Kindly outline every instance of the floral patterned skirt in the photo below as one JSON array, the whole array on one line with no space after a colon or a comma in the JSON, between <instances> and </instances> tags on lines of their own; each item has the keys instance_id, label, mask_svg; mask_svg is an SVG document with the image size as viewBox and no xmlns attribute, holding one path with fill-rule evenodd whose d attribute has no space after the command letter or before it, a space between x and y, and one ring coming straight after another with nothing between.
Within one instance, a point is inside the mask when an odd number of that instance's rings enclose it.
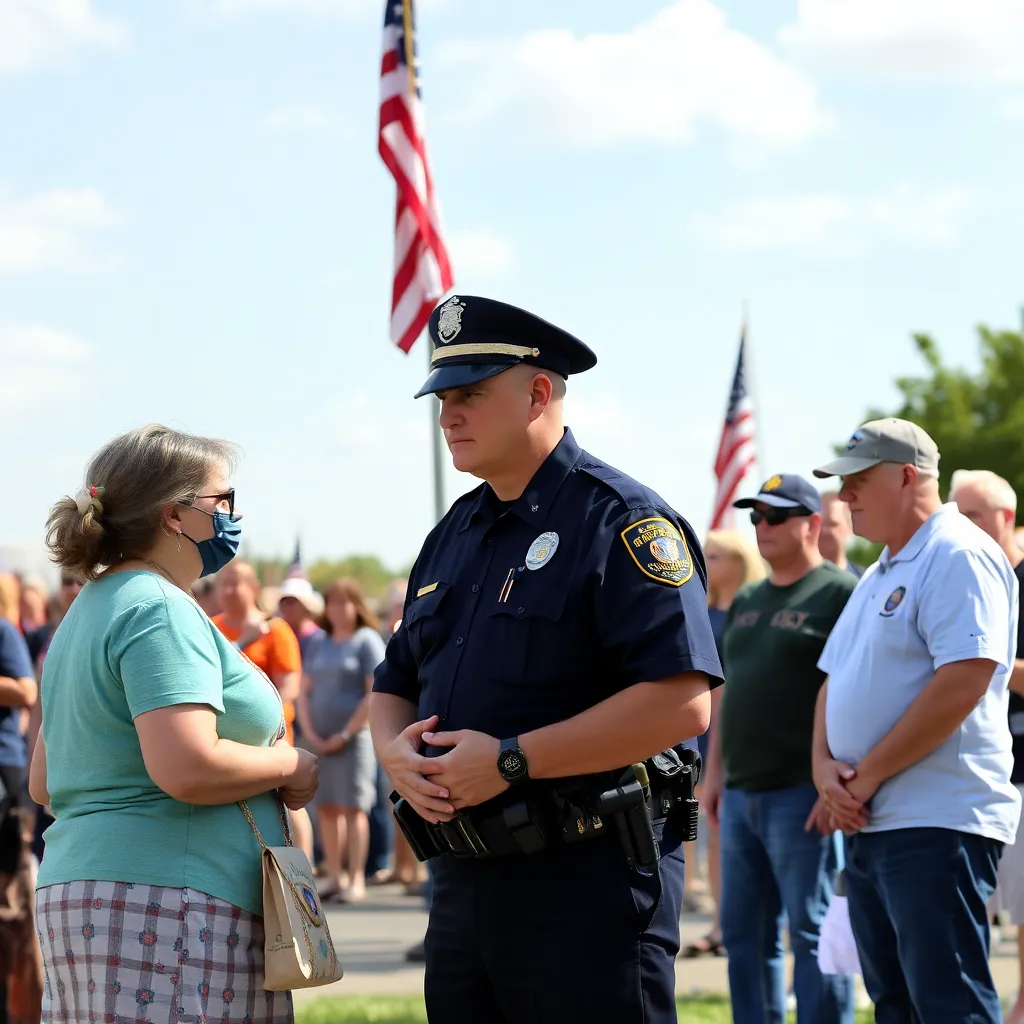
<instances>
[{"instance_id":1,"label":"floral patterned skirt","mask_svg":"<svg viewBox=\"0 0 1024 1024\"><path fill-rule=\"evenodd\" d=\"M42 949L45 974L42 1021L65 1024L118 1024L125 1022L161 1024L293 1024L292 993L264 991L264 935L261 918L196 890L102 881L77 881L43 887L36 892L36 925Z\"/></svg>"}]
</instances>

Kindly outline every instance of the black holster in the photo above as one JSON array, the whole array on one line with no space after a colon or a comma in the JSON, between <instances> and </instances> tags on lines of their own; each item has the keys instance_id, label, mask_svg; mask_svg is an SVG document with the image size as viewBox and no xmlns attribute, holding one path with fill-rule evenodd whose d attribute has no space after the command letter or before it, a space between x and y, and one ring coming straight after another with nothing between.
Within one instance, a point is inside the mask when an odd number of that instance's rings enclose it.
<instances>
[{"instance_id":1,"label":"black holster","mask_svg":"<svg viewBox=\"0 0 1024 1024\"><path fill-rule=\"evenodd\" d=\"M683 842L696 842L698 831L698 802L695 795L695 787L699 781L701 770L701 758L697 751L682 745L678 745L653 756L645 764L650 778L652 811L655 817L668 820Z\"/></svg>"}]
</instances>

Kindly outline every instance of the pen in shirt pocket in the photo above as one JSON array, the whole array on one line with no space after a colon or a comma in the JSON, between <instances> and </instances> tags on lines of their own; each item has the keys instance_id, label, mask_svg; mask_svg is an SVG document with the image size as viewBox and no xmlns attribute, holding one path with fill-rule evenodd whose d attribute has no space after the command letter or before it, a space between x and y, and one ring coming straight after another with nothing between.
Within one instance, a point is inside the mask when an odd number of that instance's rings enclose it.
<instances>
[{"instance_id":1,"label":"pen in shirt pocket","mask_svg":"<svg viewBox=\"0 0 1024 1024\"><path fill-rule=\"evenodd\" d=\"M518 574L522 572L523 567L511 567L499 593L498 602L503 603L507 602L513 585L517 578Z\"/></svg>"}]
</instances>

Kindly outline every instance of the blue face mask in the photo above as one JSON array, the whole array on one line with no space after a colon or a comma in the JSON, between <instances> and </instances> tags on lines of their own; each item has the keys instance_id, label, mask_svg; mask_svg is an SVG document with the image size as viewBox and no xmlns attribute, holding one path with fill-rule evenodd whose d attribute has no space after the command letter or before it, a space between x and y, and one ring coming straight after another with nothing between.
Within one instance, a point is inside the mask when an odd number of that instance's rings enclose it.
<instances>
[{"instance_id":1,"label":"blue face mask","mask_svg":"<svg viewBox=\"0 0 1024 1024\"><path fill-rule=\"evenodd\" d=\"M241 517L220 511L209 513L202 509L196 509L213 518L214 535L208 539L196 541L182 531L182 535L195 544L200 554L202 561L202 578L216 573L226 565L236 556L240 543L242 531L240 523Z\"/></svg>"}]
</instances>

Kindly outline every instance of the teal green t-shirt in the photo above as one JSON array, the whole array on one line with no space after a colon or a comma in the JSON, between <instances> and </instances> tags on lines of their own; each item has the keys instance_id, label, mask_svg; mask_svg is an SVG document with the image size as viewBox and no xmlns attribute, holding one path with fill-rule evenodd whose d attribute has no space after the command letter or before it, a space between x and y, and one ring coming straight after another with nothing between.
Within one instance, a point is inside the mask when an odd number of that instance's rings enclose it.
<instances>
[{"instance_id":1,"label":"teal green t-shirt","mask_svg":"<svg viewBox=\"0 0 1024 1024\"><path fill-rule=\"evenodd\" d=\"M113 573L85 586L52 638L41 681L42 730L46 751L47 784L56 821L47 830L38 886L81 880L118 881L198 890L262 916L261 848L239 805L201 806L178 802L156 786L147 773L133 719L142 713L179 704L204 704L216 711L219 737L254 746L270 745L283 725L282 703L275 687L228 642L191 597L152 572ZM268 846L284 843L279 803L271 792L246 801Z\"/></svg>"}]
</instances>

